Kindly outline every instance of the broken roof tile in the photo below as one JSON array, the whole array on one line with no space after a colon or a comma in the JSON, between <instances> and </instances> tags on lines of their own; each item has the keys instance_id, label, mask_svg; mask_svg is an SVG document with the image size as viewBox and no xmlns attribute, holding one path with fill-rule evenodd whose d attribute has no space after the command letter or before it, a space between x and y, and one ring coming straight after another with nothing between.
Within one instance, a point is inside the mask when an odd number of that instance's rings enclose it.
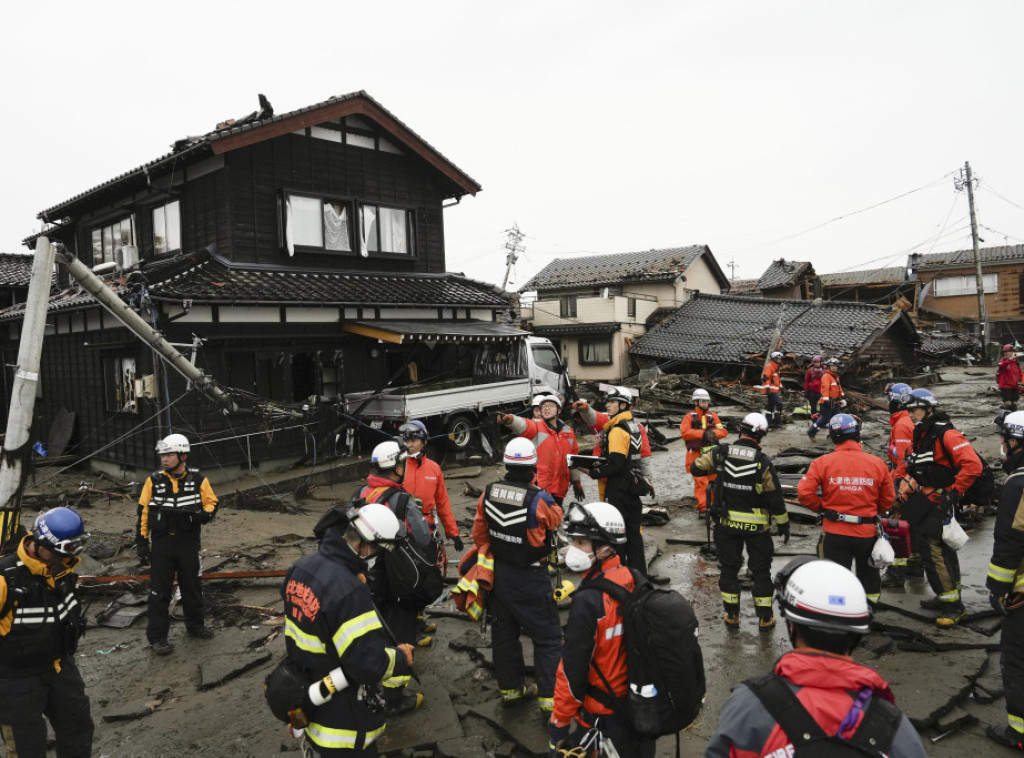
<instances>
[{"instance_id":1,"label":"broken roof tile","mask_svg":"<svg viewBox=\"0 0 1024 758\"><path fill-rule=\"evenodd\" d=\"M709 256L709 264L716 268L707 245L691 245L691 246L603 255L569 257L556 259L550 263L521 288L520 292L559 287L600 286L639 281L670 281L682 274L706 252Z\"/></svg>"}]
</instances>

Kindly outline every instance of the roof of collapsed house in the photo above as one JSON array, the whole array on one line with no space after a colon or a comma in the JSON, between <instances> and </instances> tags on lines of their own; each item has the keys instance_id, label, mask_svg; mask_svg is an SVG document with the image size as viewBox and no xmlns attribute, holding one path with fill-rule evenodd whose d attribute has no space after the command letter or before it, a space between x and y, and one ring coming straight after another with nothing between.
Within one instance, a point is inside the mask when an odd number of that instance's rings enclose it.
<instances>
[{"instance_id":1,"label":"roof of collapsed house","mask_svg":"<svg viewBox=\"0 0 1024 758\"><path fill-rule=\"evenodd\" d=\"M920 343L917 351L925 356L938 358L960 354L965 354L979 349L979 344L975 339L965 336L948 333L919 333Z\"/></svg>"},{"instance_id":2,"label":"roof of collapsed house","mask_svg":"<svg viewBox=\"0 0 1024 758\"><path fill-rule=\"evenodd\" d=\"M909 266L913 269L947 267L961 267L974 265L974 256L973 249L927 254L912 254L909 259ZM993 246L979 249L979 259L981 263L986 265L1020 263L1024 263L1024 244L1018 245Z\"/></svg>"},{"instance_id":3,"label":"roof of collapsed house","mask_svg":"<svg viewBox=\"0 0 1024 758\"><path fill-rule=\"evenodd\" d=\"M762 291L781 287L791 286L805 273L814 273L813 268L809 262L799 261L788 261L784 259L780 259L773 261L757 280L757 288Z\"/></svg>"},{"instance_id":4,"label":"roof of collapsed house","mask_svg":"<svg viewBox=\"0 0 1024 758\"><path fill-rule=\"evenodd\" d=\"M851 287L881 285L896 285L907 281L907 269L902 266L856 271L848 271L833 273L819 274L819 278L823 286L828 287L847 286Z\"/></svg>"},{"instance_id":5,"label":"roof of collapsed house","mask_svg":"<svg viewBox=\"0 0 1024 758\"><path fill-rule=\"evenodd\" d=\"M493 285L452 273L435 274L344 273L333 271L299 270L238 266L206 251L201 251L146 265L141 268L153 300L171 302L189 301L193 304L228 305L256 305L337 306L347 305L457 307L503 307L510 304L510 298ZM79 286L75 285L52 296L49 305L49 311L63 311L94 306L97 301ZM124 300L130 297L132 286L124 277L106 277L107 284ZM24 303L0 311L0 321L20 319L24 312Z\"/></svg>"},{"instance_id":6,"label":"roof of collapsed house","mask_svg":"<svg viewBox=\"0 0 1024 758\"><path fill-rule=\"evenodd\" d=\"M40 212L37 216L47 222L59 222L61 218L77 210L82 203L94 197L144 186L155 176L167 172L180 171L183 166L250 144L348 115L359 115L371 120L450 179L456 188L447 196L456 197L465 194L476 194L482 187L363 90L338 96L276 116L268 103L258 111L240 119L227 121L210 132L177 140L171 152L113 178Z\"/></svg>"},{"instance_id":7,"label":"roof of collapsed house","mask_svg":"<svg viewBox=\"0 0 1024 758\"><path fill-rule=\"evenodd\" d=\"M822 302L791 301L744 296L696 294L667 319L639 339L630 350L632 354L684 362L740 364L765 353L781 314L782 351L802 356L818 354L849 356L861 350L876 336L898 322L906 329L908 341L916 341L913 325L905 313L867 304L840 301Z\"/></svg>"},{"instance_id":8,"label":"roof of collapsed house","mask_svg":"<svg viewBox=\"0 0 1024 758\"><path fill-rule=\"evenodd\" d=\"M524 292L547 288L612 285L627 282L671 281L684 272L706 253L708 265L725 286L728 281L706 245L691 246L594 256L579 256L555 259L519 289Z\"/></svg>"}]
</instances>

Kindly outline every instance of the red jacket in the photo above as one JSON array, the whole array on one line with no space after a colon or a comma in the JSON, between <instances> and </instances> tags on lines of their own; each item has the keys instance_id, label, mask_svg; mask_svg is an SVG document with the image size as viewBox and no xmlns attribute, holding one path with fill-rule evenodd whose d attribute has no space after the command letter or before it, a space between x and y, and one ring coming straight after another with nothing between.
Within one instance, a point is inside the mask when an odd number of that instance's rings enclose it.
<instances>
[{"instance_id":1,"label":"red jacket","mask_svg":"<svg viewBox=\"0 0 1024 758\"><path fill-rule=\"evenodd\" d=\"M761 392L765 393L769 392L773 393L777 393L781 392L781 376L779 372L779 365L772 360L770 360L764 369L762 377L762 384L768 386Z\"/></svg>"},{"instance_id":2,"label":"red jacket","mask_svg":"<svg viewBox=\"0 0 1024 758\"><path fill-rule=\"evenodd\" d=\"M798 484L797 491L799 502L813 511L825 510L870 520L865 523L850 523L825 519L822 526L825 533L871 538L876 535L875 517L893 508L895 497L892 476L885 464L878 458L863 451L861 443L854 440L847 440L837 444L834 452L821 456L814 460ZM820 486L822 495L816 493Z\"/></svg>"},{"instance_id":3,"label":"red jacket","mask_svg":"<svg viewBox=\"0 0 1024 758\"><path fill-rule=\"evenodd\" d=\"M716 412L709 410L704 412L698 405L683 417L679 428L687 450L699 450L704 447L703 440L704 433L710 428L714 429L717 438L721 439L727 436L728 432Z\"/></svg>"},{"instance_id":4,"label":"red jacket","mask_svg":"<svg viewBox=\"0 0 1024 758\"><path fill-rule=\"evenodd\" d=\"M901 410L890 416L891 431L887 454L894 467L893 474L894 479L906 477L906 456L912 449L914 424L906 410Z\"/></svg>"},{"instance_id":5,"label":"red jacket","mask_svg":"<svg viewBox=\"0 0 1024 758\"><path fill-rule=\"evenodd\" d=\"M1022 370L1015 357L1002 357L999 362L996 374L997 386L1001 389L1014 389L1022 380Z\"/></svg>"},{"instance_id":6,"label":"red jacket","mask_svg":"<svg viewBox=\"0 0 1024 758\"><path fill-rule=\"evenodd\" d=\"M588 727L592 725L592 716L612 712L586 693L592 688L607 691L591 662L595 662L611 685L615 697L624 697L626 692L626 656L619 603L603 592L595 590L584 590L586 579L602 576L632 592L635 583L631 571L622 565L618 556L614 555L589 571L581 585L573 595L561 660L556 673L553 720L564 722L575 718Z\"/></svg>"},{"instance_id":7,"label":"red jacket","mask_svg":"<svg viewBox=\"0 0 1024 758\"><path fill-rule=\"evenodd\" d=\"M560 420L556 420L558 427L555 431L542 419L516 419L525 423L525 430L519 432L519 436L532 440L536 448L538 457L537 474L537 485L556 498L563 498L569 490L571 476L566 459L567 454L578 454L579 450L575 433L572 428Z\"/></svg>"},{"instance_id":8,"label":"red jacket","mask_svg":"<svg viewBox=\"0 0 1024 758\"><path fill-rule=\"evenodd\" d=\"M822 396L818 403L823 403L829 400L837 400L842 398L844 393L840 384L838 376L831 371L826 369L825 373L822 376L820 390Z\"/></svg>"},{"instance_id":9,"label":"red jacket","mask_svg":"<svg viewBox=\"0 0 1024 758\"><path fill-rule=\"evenodd\" d=\"M888 683L875 671L846 657L808 648L801 648L784 654L776 663L773 671L795 686L795 695L826 734L835 734L854 704L854 697L866 688L872 695L893 703L894 698ZM793 755L791 742L758 698L744 685L734 688L722 709L717 728L706 749L705 758L773 758ZM903 716L888 754L894 758L927 758L920 738L907 718ZM862 711L853 727L859 726L864 716ZM848 739L854 733L853 729L840 735Z\"/></svg>"},{"instance_id":10,"label":"red jacket","mask_svg":"<svg viewBox=\"0 0 1024 758\"><path fill-rule=\"evenodd\" d=\"M983 472L983 467L980 459L969 442L960 431L952 427L946 415L931 417L914 426L914 452L924 452L928 446L928 440L934 436L934 444L933 448L934 462L955 472L955 478L950 488L960 495L964 495L974 482Z\"/></svg>"},{"instance_id":11,"label":"red jacket","mask_svg":"<svg viewBox=\"0 0 1024 758\"><path fill-rule=\"evenodd\" d=\"M637 422L641 435L641 458L650 457L652 454L647 431L645 425ZM599 435L611 418L607 413L595 411L596 422L590 426L594 432ZM595 445L593 456L600 456L601 452L600 445Z\"/></svg>"},{"instance_id":12,"label":"red jacket","mask_svg":"<svg viewBox=\"0 0 1024 758\"><path fill-rule=\"evenodd\" d=\"M813 392L821 394L821 383L825 370L823 366L812 366L807 371L805 376L804 393Z\"/></svg>"},{"instance_id":13,"label":"red jacket","mask_svg":"<svg viewBox=\"0 0 1024 758\"><path fill-rule=\"evenodd\" d=\"M441 470L438 464L421 453L417 458L409 457L406 462L406 469L403 485L406 490L421 500L422 512L432 527L435 522L435 513L440 516L447 537L456 537L460 532L453 513Z\"/></svg>"}]
</instances>

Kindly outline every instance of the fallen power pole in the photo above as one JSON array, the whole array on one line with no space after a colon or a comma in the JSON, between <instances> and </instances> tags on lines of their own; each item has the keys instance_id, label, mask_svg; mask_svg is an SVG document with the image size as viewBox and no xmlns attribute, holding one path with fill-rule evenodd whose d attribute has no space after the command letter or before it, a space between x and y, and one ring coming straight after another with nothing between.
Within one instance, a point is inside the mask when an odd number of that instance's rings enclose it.
<instances>
[{"instance_id":1,"label":"fallen power pole","mask_svg":"<svg viewBox=\"0 0 1024 758\"><path fill-rule=\"evenodd\" d=\"M19 530L21 497L31 453L29 441L39 381L39 372L54 260L54 249L45 235L36 239L36 248L26 305L4 443L2 465L0 469L0 555L7 554L13 547L13 542Z\"/></svg>"}]
</instances>

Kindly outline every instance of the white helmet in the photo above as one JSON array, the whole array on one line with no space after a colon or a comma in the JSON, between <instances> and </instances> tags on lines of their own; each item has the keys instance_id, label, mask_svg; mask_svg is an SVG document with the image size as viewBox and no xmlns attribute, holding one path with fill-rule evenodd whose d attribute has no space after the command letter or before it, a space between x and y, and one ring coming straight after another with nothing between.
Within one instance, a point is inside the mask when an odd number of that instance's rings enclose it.
<instances>
[{"instance_id":1,"label":"white helmet","mask_svg":"<svg viewBox=\"0 0 1024 758\"><path fill-rule=\"evenodd\" d=\"M404 527L396 516L386 505L379 503L370 503L362 506L352 514L351 523L362 539L366 542L387 548L404 535Z\"/></svg>"},{"instance_id":2,"label":"white helmet","mask_svg":"<svg viewBox=\"0 0 1024 758\"><path fill-rule=\"evenodd\" d=\"M532 407L539 407L546 396L542 395L537 395L533 397L532 402Z\"/></svg>"},{"instance_id":3,"label":"white helmet","mask_svg":"<svg viewBox=\"0 0 1024 758\"><path fill-rule=\"evenodd\" d=\"M393 469L400 463L404 462L407 457L407 453L403 446L396 441L392 440L388 440L377 445L372 452L371 460L374 466L379 470L383 471Z\"/></svg>"},{"instance_id":4,"label":"white helmet","mask_svg":"<svg viewBox=\"0 0 1024 758\"><path fill-rule=\"evenodd\" d=\"M783 353L779 351L774 351L770 353L770 359L777 362L781 361L783 357Z\"/></svg>"},{"instance_id":5,"label":"white helmet","mask_svg":"<svg viewBox=\"0 0 1024 758\"><path fill-rule=\"evenodd\" d=\"M531 441L522 437L516 437L507 443L504 453L503 459L506 466L537 466L537 456L536 449Z\"/></svg>"},{"instance_id":6,"label":"white helmet","mask_svg":"<svg viewBox=\"0 0 1024 758\"><path fill-rule=\"evenodd\" d=\"M781 615L792 623L831 631L867 634L870 629L870 612L865 592L859 580L850 570L829 560L810 558L805 556L792 561L778 573L775 582Z\"/></svg>"},{"instance_id":7,"label":"white helmet","mask_svg":"<svg viewBox=\"0 0 1024 758\"><path fill-rule=\"evenodd\" d=\"M693 402L702 401L706 401L710 402L711 399L709 393L704 389L698 388L693 391L691 399Z\"/></svg>"},{"instance_id":8,"label":"white helmet","mask_svg":"<svg viewBox=\"0 0 1024 758\"><path fill-rule=\"evenodd\" d=\"M740 428L741 432L760 439L768 432L768 422L764 414L753 412L746 415L740 423Z\"/></svg>"},{"instance_id":9,"label":"white helmet","mask_svg":"<svg viewBox=\"0 0 1024 758\"><path fill-rule=\"evenodd\" d=\"M161 455L172 453L190 453L190 443L187 437L181 434L170 434L158 442L155 449L157 453Z\"/></svg>"},{"instance_id":10,"label":"white helmet","mask_svg":"<svg viewBox=\"0 0 1024 758\"><path fill-rule=\"evenodd\" d=\"M1024 411L1014 411L1004 416L1001 423L1003 436L1013 437L1019 440L1024 440Z\"/></svg>"},{"instance_id":11,"label":"white helmet","mask_svg":"<svg viewBox=\"0 0 1024 758\"><path fill-rule=\"evenodd\" d=\"M563 404L562 403L559 397L553 393L534 397L534 404L541 406L546 402L554 402L560 411Z\"/></svg>"},{"instance_id":12,"label":"white helmet","mask_svg":"<svg viewBox=\"0 0 1024 758\"><path fill-rule=\"evenodd\" d=\"M628 406L632 406L634 399L633 395L629 388L622 386L613 386L606 392L605 400L615 400Z\"/></svg>"},{"instance_id":13,"label":"white helmet","mask_svg":"<svg viewBox=\"0 0 1024 758\"><path fill-rule=\"evenodd\" d=\"M605 502L596 502L583 505L576 504L570 508L566 520L566 533L568 537L577 537L610 544L624 544L626 540L626 529L624 519L617 507Z\"/></svg>"}]
</instances>

